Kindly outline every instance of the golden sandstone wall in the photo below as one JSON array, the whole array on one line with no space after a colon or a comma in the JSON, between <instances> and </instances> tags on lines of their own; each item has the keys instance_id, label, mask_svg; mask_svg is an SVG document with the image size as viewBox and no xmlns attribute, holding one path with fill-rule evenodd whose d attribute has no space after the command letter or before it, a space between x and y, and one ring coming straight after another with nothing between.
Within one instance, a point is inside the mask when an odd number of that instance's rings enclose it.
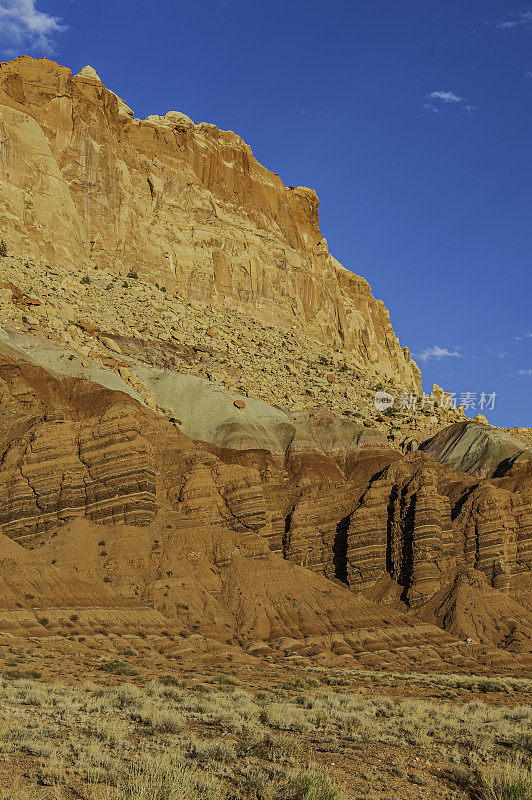
<instances>
[{"instance_id":1,"label":"golden sandstone wall","mask_svg":"<svg viewBox=\"0 0 532 800\"><path fill-rule=\"evenodd\" d=\"M361 362L407 387L420 388L420 372L393 332L384 303L374 299L367 281L345 269L331 255L319 228L318 198L313 190L304 187L286 188L279 177L258 163L241 137L206 123L195 124L179 111L138 121L123 100L107 89L90 66L77 74L46 59L23 57L0 65L0 233L12 253L81 272L88 263L120 270L133 270L194 301L234 309L265 323L286 328L295 324L307 330L309 335L359 353Z\"/></svg>"}]
</instances>

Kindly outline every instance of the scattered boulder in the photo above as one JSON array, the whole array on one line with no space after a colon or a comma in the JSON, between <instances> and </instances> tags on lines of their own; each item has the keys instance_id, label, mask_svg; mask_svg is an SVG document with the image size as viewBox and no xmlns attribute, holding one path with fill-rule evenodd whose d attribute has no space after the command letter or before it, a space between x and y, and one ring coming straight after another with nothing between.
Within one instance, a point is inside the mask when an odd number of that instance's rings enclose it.
<instances>
[{"instance_id":1,"label":"scattered boulder","mask_svg":"<svg viewBox=\"0 0 532 800\"><path fill-rule=\"evenodd\" d=\"M122 354L122 350L115 340L109 337L104 335L100 335L99 340L110 350L118 354Z\"/></svg>"}]
</instances>

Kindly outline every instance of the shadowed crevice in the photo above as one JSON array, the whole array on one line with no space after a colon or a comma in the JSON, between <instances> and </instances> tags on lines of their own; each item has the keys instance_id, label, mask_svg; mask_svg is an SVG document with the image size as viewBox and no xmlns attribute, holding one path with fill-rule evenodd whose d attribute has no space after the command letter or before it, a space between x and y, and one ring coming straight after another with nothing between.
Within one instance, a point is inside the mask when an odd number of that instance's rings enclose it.
<instances>
[{"instance_id":1,"label":"shadowed crevice","mask_svg":"<svg viewBox=\"0 0 532 800\"><path fill-rule=\"evenodd\" d=\"M342 518L337 524L333 547L333 561L335 572L335 577L347 585L349 585L347 569L348 532L350 523L350 517L349 515Z\"/></svg>"}]
</instances>

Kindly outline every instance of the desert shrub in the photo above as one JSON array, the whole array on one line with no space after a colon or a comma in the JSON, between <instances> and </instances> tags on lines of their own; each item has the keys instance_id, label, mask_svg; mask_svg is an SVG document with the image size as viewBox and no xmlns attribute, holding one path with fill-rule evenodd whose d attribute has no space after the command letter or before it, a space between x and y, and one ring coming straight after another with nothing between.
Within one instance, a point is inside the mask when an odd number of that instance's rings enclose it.
<instances>
[{"instance_id":1,"label":"desert shrub","mask_svg":"<svg viewBox=\"0 0 532 800\"><path fill-rule=\"evenodd\" d=\"M155 693L150 692L138 694L139 707L130 713L130 718L134 721L144 726L145 732L151 734L155 733L162 734L166 733L173 734L181 732L184 728L185 721L181 713L162 701Z\"/></svg>"},{"instance_id":2,"label":"desert shrub","mask_svg":"<svg viewBox=\"0 0 532 800\"><path fill-rule=\"evenodd\" d=\"M115 747L123 742L128 735L131 727L128 723L118 717L98 717L90 721L89 730L91 735L98 740Z\"/></svg>"},{"instance_id":3,"label":"desert shrub","mask_svg":"<svg viewBox=\"0 0 532 800\"><path fill-rule=\"evenodd\" d=\"M2 240L4 239L0 240L0 257L6 257L7 255L7 246L4 240Z\"/></svg>"},{"instance_id":4,"label":"desert shrub","mask_svg":"<svg viewBox=\"0 0 532 800\"><path fill-rule=\"evenodd\" d=\"M347 678L332 676L325 676L323 680L326 685L333 686L347 686L351 683Z\"/></svg>"},{"instance_id":5,"label":"desert shrub","mask_svg":"<svg viewBox=\"0 0 532 800\"><path fill-rule=\"evenodd\" d=\"M338 791L325 776L311 773L305 773L292 778L286 787L278 794L279 800L298 800L339 800L340 796Z\"/></svg>"},{"instance_id":6,"label":"desert shrub","mask_svg":"<svg viewBox=\"0 0 532 800\"><path fill-rule=\"evenodd\" d=\"M104 663L99 666L99 670L107 672L111 674L117 675L134 676L138 674L139 671L126 662L115 660L111 660Z\"/></svg>"},{"instance_id":7,"label":"desert shrub","mask_svg":"<svg viewBox=\"0 0 532 800\"><path fill-rule=\"evenodd\" d=\"M207 741L203 741L196 739L190 743L187 755L190 758L202 762L214 762L230 764L236 760L237 752L234 746L221 740Z\"/></svg>"},{"instance_id":8,"label":"desert shrub","mask_svg":"<svg viewBox=\"0 0 532 800\"><path fill-rule=\"evenodd\" d=\"M476 687L480 693L496 692L509 693L512 691L511 687L505 681L499 680L489 679L485 679L479 681Z\"/></svg>"},{"instance_id":9,"label":"desert shrub","mask_svg":"<svg viewBox=\"0 0 532 800\"><path fill-rule=\"evenodd\" d=\"M12 669L4 672L3 675L4 678L9 680L32 679L39 679L41 676L41 672L37 670L32 669L28 670Z\"/></svg>"},{"instance_id":10,"label":"desert shrub","mask_svg":"<svg viewBox=\"0 0 532 800\"><path fill-rule=\"evenodd\" d=\"M81 278L80 283L84 285L87 285L91 283L89 276L86 275Z\"/></svg>"},{"instance_id":11,"label":"desert shrub","mask_svg":"<svg viewBox=\"0 0 532 800\"><path fill-rule=\"evenodd\" d=\"M313 678L305 679L301 677L296 678L290 678L284 681L281 687L284 690L306 690L312 687L316 687L320 685L320 683L317 679Z\"/></svg>"},{"instance_id":12,"label":"desert shrub","mask_svg":"<svg viewBox=\"0 0 532 800\"><path fill-rule=\"evenodd\" d=\"M132 684L126 683L112 690L103 697L104 701L103 706L105 710L105 702L108 701L110 705L116 708L129 710L141 708L145 701L145 695L140 688Z\"/></svg>"},{"instance_id":13,"label":"desert shrub","mask_svg":"<svg viewBox=\"0 0 532 800\"><path fill-rule=\"evenodd\" d=\"M530 800L532 796L532 768L531 764L525 765L520 758L510 761L497 761L493 764L481 768L478 773L478 786L474 792L474 796L481 800Z\"/></svg>"},{"instance_id":14,"label":"desert shrub","mask_svg":"<svg viewBox=\"0 0 532 800\"><path fill-rule=\"evenodd\" d=\"M164 686L170 686L183 687L183 681L177 678L172 675L165 675L158 678L158 683Z\"/></svg>"},{"instance_id":15,"label":"desert shrub","mask_svg":"<svg viewBox=\"0 0 532 800\"><path fill-rule=\"evenodd\" d=\"M219 673L215 678L216 682L221 685L232 686L238 686L242 683L236 677L222 673Z\"/></svg>"},{"instance_id":16,"label":"desert shrub","mask_svg":"<svg viewBox=\"0 0 532 800\"><path fill-rule=\"evenodd\" d=\"M312 726L304 710L288 703L279 703L273 702L261 710L259 717L261 723L280 730L303 732L311 730Z\"/></svg>"},{"instance_id":17,"label":"desert shrub","mask_svg":"<svg viewBox=\"0 0 532 800\"><path fill-rule=\"evenodd\" d=\"M247 757L251 755L270 762L275 762L281 759L287 760L301 757L301 738L289 733L272 731L257 725L246 725L242 729L237 745L238 755Z\"/></svg>"},{"instance_id":18,"label":"desert shrub","mask_svg":"<svg viewBox=\"0 0 532 800\"><path fill-rule=\"evenodd\" d=\"M194 774L189 770L181 766L165 765L150 765L133 767L123 784L119 786L118 792L112 800L158 800L218 800L222 795L218 784L214 779L204 778Z\"/></svg>"}]
</instances>

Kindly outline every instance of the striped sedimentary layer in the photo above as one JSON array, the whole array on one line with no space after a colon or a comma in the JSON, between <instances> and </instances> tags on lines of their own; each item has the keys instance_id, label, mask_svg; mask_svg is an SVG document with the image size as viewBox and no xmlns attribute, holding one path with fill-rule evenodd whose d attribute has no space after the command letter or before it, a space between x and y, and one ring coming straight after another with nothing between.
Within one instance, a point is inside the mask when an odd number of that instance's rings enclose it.
<instances>
[{"instance_id":1,"label":"striped sedimentary layer","mask_svg":"<svg viewBox=\"0 0 532 800\"><path fill-rule=\"evenodd\" d=\"M218 571L233 564L238 550L247 552L255 565L273 550L293 565L304 566L357 592L391 586L390 602L400 599L417 609L453 585L458 573L474 570L493 589L512 593L531 572L532 504L529 475L520 465L499 478L481 478L456 471L422 452L402 456L377 436L361 436L357 426L332 427L330 419L312 418L312 436L295 439L284 454L261 449L237 450L189 440L177 427L123 394L85 380L57 377L37 365L4 357L0 367L0 531L23 544L55 541L54 536L73 517L89 519L104 531L112 522L134 526L141 543L157 520L161 530L149 552L149 572L169 606L179 564L163 569L161 558L175 527L181 550L200 562L208 557ZM96 556L108 571L99 577L112 579L118 566L105 549ZM129 571L122 579L129 586Z\"/></svg>"},{"instance_id":2,"label":"striped sedimentary layer","mask_svg":"<svg viewBox=\"0 0 532 800\"><path fill-rule=\"evenodd\" d=\"M521 480L517 491L511 491L496 480L475 480L438 464L419 451L407 457L395 459L392 464L368 477L367 488L347 483L324 487L307 487L296 500L287 519L283 548L286 557L344 582L356 591L367 590L387 576L400 587L402 599L412 606L421 605L454 580L458 572L472 568L483 573L492 587L508 592L519 576L530 572L532 564L532 498Z\"/></svg>"},{"instance_id":3,"label":"striped sedimentary layer","mask_svg":"<svg viewBox=\"0 0 532 800\"><path fill-rule=\"evenodd\" d=\"M83 422L70 421L61 412L29 421L24 431L10 443L3 456L0 466L0 528L5 535L25 541L51 529L77 515L84 515L98 522L121 522L143 525L151 520L156 510L155 468L150 446L140 433L138 421L133 413L116 406L98 419L91 418Z\"/></svg>"}]
</instances>

